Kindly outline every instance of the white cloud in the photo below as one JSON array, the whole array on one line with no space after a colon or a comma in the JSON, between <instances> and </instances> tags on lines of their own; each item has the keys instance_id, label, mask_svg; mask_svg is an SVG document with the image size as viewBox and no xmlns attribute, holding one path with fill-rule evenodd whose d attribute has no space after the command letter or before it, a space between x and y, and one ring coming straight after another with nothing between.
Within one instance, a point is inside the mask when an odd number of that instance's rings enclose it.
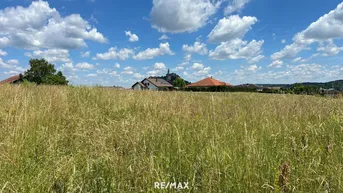
<instances>
[{"instance_id":1,"label":"white cloud","mask_svg":"<svg viewBox=\"0 0 343 193\"><path fill-rule=\"evenodd\" d=\"M316 21L311 24L307 29L297 34L294 39L296 41L309 41L307 42L316 41L320 41L337 38L343 38L343 3L340 3L335 10L333 10L321 17Z\"/></svg>"},{"instance_id":2,"label":"white cloud","mask_svg":"<svg viewBox=\"0 0 343 193\"><path fill-rule=\"evenodd\" d=\"M283 61L277 60L274 61L267 67L272 68L281 68L283 64Z\"/></svg>"},{"instance_id":3,"label":"white cloud","mask_svg":"<svg viewBox=\"0 0 343 193\"><path fill-rule=\"evenodd\" d=\"M129 37L129 41L131 42L135 42L139 41L139 37L135 34L132 34L131 31L125 31L125 35Z\"/></svg>"},{"instance_id":4,"label":"white cloud","mask_svg":"<svg viewBox=\"0 0 343 193\"><path fill-rule=\"evenodd\" d=\"M199 63L194 63L191 68L191 69L196 70L202 70L204 67L204 65Z\"/></svg>"},{"instance_id":5,"label":"white cloud","mask_svg":"<svg viewBox=\"0 0 343 193\"><path fill-rule=\"evenodd\" d=\"M5 47L7 47L9 45L10 41L10 39L6 37L0 37L0 48Z\"/></svg>"},{"instance_id":6,"label":"white cloud","mask_svg":"<svg viewBox=\"0 0 343 193\"><path fill-rule=\"evenodd\" d=\"M122 71L121 74L131 75L135 73L132 71Z\"/></svg>"},{"instance_id":7,"label":"white cloud","mask_svg":"<svg viewBox=\"0 0 343 193\"><path fill-rule=\"evenodd\" d=\"M273 60L277 60L285 58L292 58L302 51L309 49L308 46L318 41L320 45L325 41L329 41L329 45L325 48L326 47L319 47L318 50L324 52L323 56L324 55L334 55L342 51L338 47L334 45L333 40L339 38L343 38L343 3L340 3L335 10L333 10L321 17L316 21L310 24L308 28L296 34L293 38L294 43L287 45L284 49L279 52L274 53L271 57Z\"/></svg>"},{"instance_id":8,"label":"white cloud","mask_svg":"<svg viewBox=\"0 0 343 193\"><path fill-rule=\"evenodd\" d=\"M130 75L134 74L134 69L130 66L128 66L123 69L125 70L121 72L121 74L125 74Z\"/></svg>"},{"instance_id":9,"label":"white cloud","mask_svg":"<svg viewBox=\"0 0 343 193\"><path fill-rule=\"evenodd\" d=\"M256 65L251 65L247 67L247 70L250 71L255 72L262 68L261 66L259 67L255 64Z\"/></svg>"},{"instance_id":10,"label":"white cloud","mask_svg":"<svg viewBox=\"0 0 343 193\"><path fill-rule=\"evenodd\" d=\"M119 69L120 68L120 64L118 63L117 63L114 65L116 66L114 67Z\"/></svg>"},{"instance_id":11,"label":"white cloud","mask_svg":"<svg viewBox=\"0 0 343 193\"><path fill-rule=\"evenodd\" d=\"M134 73L136 74L133 74L133 78L138 79L143 79L144 77L145 76L138 73Z\"/></svg>"},{"instance_id":12,"label":"white cloud","mask_svg":"<svg viewBox=\"0 0 343 193\"><path fill-rule=\"evenodd\" d=\"M288 45L283 49L280 51L273 54L272 53L271 59L274 60L278 60L286 58L291 59L289 58L294 58L297 54L304 50L309 50L308 46L305 44L298 43L294 43L289 45Z\"/></svg>"},{"instance_id":13,"label":"white cloud","mask_svg":"<svg viewBox=\"0 0 343 193\"><path fill-rule=\"evenodd\" d=\"M222 1L204 0L153 0L153 7L150 14L151 18L152 26L161 32L181 33L184 32L193 32L206 25L209 21L210 17L216 13L219 8Z\"/></svg>"},{"instance_id":14,"label":"white cloud","mask_svg":"<svg viewBox=\"0 0 343 193\"><path fill-rule=\"evenodd\" d=\"M143 60L152 59L159 56L168 55L173 55L175 54L171 51L170 46L168 42L164 43L161 43L159 46L159 48L149 48L144 51L138 53L137 55L133 56L133 59L138 60Z\"/></svg>"},{"instance_id":15,"label":"white cloud","mask_svg":"<svg viewBox=\"0 0 343 193\"><path fill-rule=\"evenodd\" d=\"M6 63L1 59L3 58L0 58L0 68L11 68L12 66Z\"/></svg>"},{"instance_id":16,"label":"white cloud","mask_svg":"<svg viewBox=\"0 0 343 193\"><path fill-rule=\"evenodd\" d=\"M259 56L262 51L261 48L264 42L264 40L260 40L260 41L253 40L250 42L244 41L240 39L235 39L231 41L223 42L213 50L210 51L209 55L211 59L219 60L232 59L244 59L249 60L253 59L254 60L258 60L255 57Z\"/></svg>"},{"instance_id":17,"label":"white cloud","mask_svg":"<svg viewBox=\"0 0 343 193\"><path fill-rule=\"evenodd\" d=\"M231 14L235 12L239 12L243 9L246 4L250 2L250 0L231 0L229 4L224 10L224 14L227 15Z\"/></svg>"},{"instance_id":18,"label":"white cloud","mask_svg":"<svg viewBox=\"0 0 343 193\"><path fill-rule=\"evenodd\" d=\"M250 30L251 30L251 26L257 22L257 18L255 17L245 16L241 18L241 17L237 15L233 15L228 18L225 18L221 19L208 36L210 42L222 42L237 39L237 38L242 39L246 33Z\"/></svg>"},{"instance_id":19,"label":"white cloud","mask_svg":"<svg viewBox=\"0 0 343 193\"><path fill-rule=\"evenodd\" d=\"M66 75L68 80L71 79L76 79L77 77L75 73L77 72L77 70L72 63L65 63L63 64L56 70L61 71L62 71L64 75Z\"/></svg>"},{"instance_id":20,"label":"white cloud","mask_svg":"<svg viewBox=\"0 0 343 193\"><path fill-rule=\"evenodd\" d=\"M258 56L252 58L248 61L250 64L259 62L261 60L265 58L266 57L262 55L258 55Z\"/></svg>"},{"instance_id":21,"label":"white cloud","mask_svg":"<svg viewBox=\"0 0 343 193\"><path fill-rule=\"evenodd\" d=\"M294 59L293 62L295 63L303 60L302 57L298 57Z\"/></svg>"},{"instance_id":22,"label":"white cloud","mask_svg":"<svg viewBox=\"0 0 343 193\"><path fill-rule=\"evenodd\" d=\"M7 54L7 52L0 49L0 56L6 56Z\"/></svg>"},{"instance_id":23,"label":"white cloud","mask_svg":"<svg viewBox=\"0 0 343 193\"><path fill-rule=\"evenodd\" d=\"M80 54L82 58L90 57L90 51L86 51L88 52L81 52Z\"/></svg>"},{"instance_id":24,"label":"white cloud","mask_svg":"<svg viewBox=\"0 0 343 193\"><path fill-rule=\"evenodd\" d=\"M165 40L170 39L167 35L163 34L159 39L160 40Z\"/></svg>"},{"instance_id":25,"label":"white cloud","mask_svg":"<svg viewBox=\"0 0 343 193\"><path fill-rule=\"evenodd\" d=\"M109 75L114 77L118 77L119 75L116 71L109 69L105 69L107 68L101 70L97 70L97 74L105 75Z\"/></svg>"},{"instance_id":26,"label":"white cloud","mask_svg":"<svg viewBox=\"0 0 343 193\"><path fill-rule=\"evenodd\" d=\"M95 66L86 62L81 63L76 64L76 66L75 67L79 69L88 70L95 68L93 67Z\"/></svg>"},{"instance_id":27,"label":"white cloud","mask_svg":"<svg viewBox=\"0 0 343 193\"><path fill-rule=\"evenodd\" d=\"M156 76L161 75L166 73L167 68L165 64L163 63L155 63L152 70L147 72L148 75L152 76Z\"/></svg>"},{"instance_id":28,"label":"white cloud","mask_svg":"<svg viewBox=\"0 0 343 193\"><path fill-rule=\"evenodd\" d=\"M325 56L331 56L336 55L343 50L343 47L337 47L334 43L332 39L329 40L325 42L321 42L318 48L317 49L318 52L322 52L322 55Z\"/></svg>"},{"instance_id":29,"label":"white cloud","mask_svg":"<svg viewBox=\"0 0 343 193\"><path fill-rule=\"evenodd\" d=\"M13 65L18 65L19 63L19 61L15 59L11 59L7 61L8 64Z\"/></svg>"},{"instance_id":30,"label":"white cloud","mask_svg":"<svg viewBox=\"0 0 343 193\"><path fill-rule=\"evenodd\" d=\"M97 74L87 74L86 77L97 77Z\"/></svg>"},{"instance_id":31,"label":"white cloud","mask_svg":"<svg viewBox=\"0 0 343 193\"><path fill-rule=\"evenodd\" d=\"M284 40L283 38L281 41L282 44L285 44L286 42L285 38Z\"/></svg>"},{"instance_id":32,"label":"white cloud","mask_svg":"<svg viewBox=\"0 0 343 193\"><path fill-rule=\"evenodd\" d=\"M94 28L78 14L69 15L62 17L57 10L49 6L48 2L42 1L33 1L29 7L24 7L20 6L16 7L9 7L0 11L0 27L2 36L0 40L0 46L11 46L28 49L39 49L43 48L56 49L74 49L87 46L84 40L89 40L104 43L107 41L105 37Z\"/></svg>"},{"instance_id":33,"label":"white cloud","mask_svg":"<svg viewBox=\"0 0 343 193\"><path fill-rule=\"evenodd\" d=\"M206 55L208 52L208 48L207 50L206 44L202 43L198 41L196 41L192 47L192 45L188 46L190 45L183 45L182 49L184 52L193 53L201 55Z\"/></svg>"},{"instance_id":34,"label":"white cloud","mask_svg":"<svg viewBox=\"0 0 343 193\"><path fill-rule=\"evenodd\" d=\"M118 60L116 59L124 60L128 59L132 56L134 55L134 51L131 49L125 48L118 51L117 52L117 48L113 47L112 47L107 51L109 52L103 53L97 53L95 58L101 60Z\"/></svg>"},{"instance_id":35,"label":"white cloud","mask_svg":"<svg viewBox=\"0 0 343 193\"><path fill-rule=\"evenodd\" d=\"M71 59L69 57L69 51L65 49L48 49L46 50L36 50L32 52L29 52L25 53L26 56L32 58L43 58L52 63L57 62L63 62L67 63L71 62Z\"/></svg>"},{"instance_id":36,"label":"white cloud","mask_svg":"<svg viewBox=\"0 0 343 193\"><path fill-rule=\"evenodd\" d=\"M184 59L186 61L190 61L192 59L192 55L190 54L185 54Z\"/></svg>"}]
</instances>

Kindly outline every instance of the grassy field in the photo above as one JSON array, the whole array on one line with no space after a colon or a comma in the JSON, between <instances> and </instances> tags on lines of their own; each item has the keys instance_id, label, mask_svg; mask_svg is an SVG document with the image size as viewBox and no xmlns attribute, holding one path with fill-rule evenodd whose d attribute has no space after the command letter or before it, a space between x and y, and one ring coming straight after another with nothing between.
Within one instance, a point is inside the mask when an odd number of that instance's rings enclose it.
<instances>
[{"instance_id":1,"label":"grassy field","mask_svg":"<svg viewBox=\"0 0 343 193\"><path fill-rule=\"evenodd\" d=\"M154 189L154 182L189 182L189 188L181 192L343 192L343 99L336 99L307 96L258 94L254 93L197 93L175 92L137 92L98 88L11 86L1 86L0 94L0 192L162 192L162 190ZM164 192L174 192L168 189Z\"/></svg>"}]
</instances>

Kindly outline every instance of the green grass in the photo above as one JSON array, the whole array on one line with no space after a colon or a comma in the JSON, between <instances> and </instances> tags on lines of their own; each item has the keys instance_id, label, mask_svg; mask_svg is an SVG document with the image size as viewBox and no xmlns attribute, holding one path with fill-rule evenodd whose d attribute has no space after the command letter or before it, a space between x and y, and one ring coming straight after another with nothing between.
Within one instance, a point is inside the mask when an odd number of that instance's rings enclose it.
<instances>
[{"instance_id":1,"label":"green grass","mask_svg":"<svg viewBox=\"0 0 343 193\"><path fill-rule=\"evenodd\" d=\"M97 88L50 87L18 86L1 86L0 94L0 192L162 192L153 188L154 182L189 182L189 189L183 192L310 192L343 192L343 99L336 99L307 96L258 94L252 93L137 92Z\"/></svg>"}]
</instances>

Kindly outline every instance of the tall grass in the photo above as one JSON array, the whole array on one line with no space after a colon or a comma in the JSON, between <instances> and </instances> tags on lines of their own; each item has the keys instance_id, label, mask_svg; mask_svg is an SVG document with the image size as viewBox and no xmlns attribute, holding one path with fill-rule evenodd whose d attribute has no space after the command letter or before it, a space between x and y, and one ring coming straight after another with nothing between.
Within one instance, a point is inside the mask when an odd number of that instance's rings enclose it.
<instances>
[{"instance_id":1,"label":"tall grass","mask_svg":"<svg viewBox=\"0 0 343 193\"><path fill-rule=\"evenodd\" d=\"M84 88L36 86L1 86L0 94L0 192L159 192L153 187L154 182L189 182L189 189L182 192L343 192L343 100L308 96L280 95L270 95L250 93L196 93L174 92L137 92L98 88Z\"/></svg>"}]
</instances>

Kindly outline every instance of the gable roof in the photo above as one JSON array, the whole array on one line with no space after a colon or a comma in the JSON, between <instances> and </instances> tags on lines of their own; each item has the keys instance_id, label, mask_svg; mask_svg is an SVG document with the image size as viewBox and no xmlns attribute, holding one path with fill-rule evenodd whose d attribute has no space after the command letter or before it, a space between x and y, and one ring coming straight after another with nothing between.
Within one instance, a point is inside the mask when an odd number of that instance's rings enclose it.
<instances>
[{"instance_id":1,"label":"gable roof","mask_svg":"<svg viewBox=\"0 0 343 193\"><path fill-rule=\"evenodd\" d=\"M188 87L205 87L222 86L233 86L225 82L222 82L211 77L207 77L209 78L206 78L192 84L185 86Z\"/></svg>"},{"instance_id":2,"label":"gable roof","mask_svg":"<svg viewBox=\"0 0 343 193\"><path fill-rule=\"evenodd\" d=\"M145 80L147 80L157 87L172 87L174 86L170 84L170 83L163 79L159 78L147 78L142 81L143 82Z\"/></svg>"},{"instance_id":3,"label":"gable roof","mask_svg":"<svg viewBox=\"0 0 343 193\"><path fill-rule=\"evenodd\" d=\"M14 75L16 76L13 76L9 78L2 81L0 81L0 84L10 84L15 82L19 80L20 78L20 76L18 75Z\"/></svg>"},{"instance_id":4,"label":"gable roof","mask_svg":"<svg viewBox=\"0 0 343 193\"><path fill-rule=\"evenodd\" d=\"M136 82L132 87L132 88L137 84L139 84L142 88L146 88L146 86L141 82Z\"/></svg>"}]
</instances>

